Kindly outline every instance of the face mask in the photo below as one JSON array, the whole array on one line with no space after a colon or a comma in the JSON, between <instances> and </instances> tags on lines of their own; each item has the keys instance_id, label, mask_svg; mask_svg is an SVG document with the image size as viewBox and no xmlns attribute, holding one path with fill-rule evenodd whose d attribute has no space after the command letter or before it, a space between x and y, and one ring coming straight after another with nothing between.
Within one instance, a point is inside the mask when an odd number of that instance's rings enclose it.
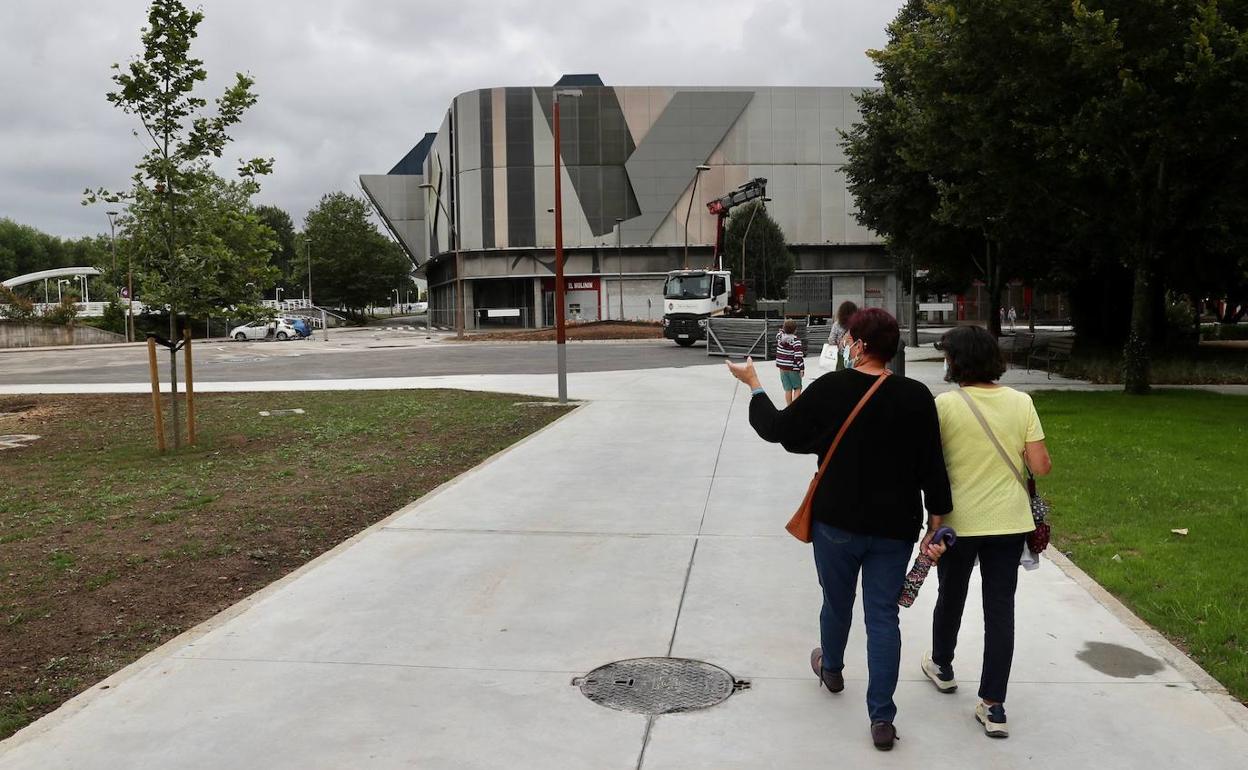
<instances>
[{"instance_id":1,"label":"face mask","mask_svg":"<svg viewBox=\"0 0 1248 770\"><path fill-rule=\"evenodd\" d=\"M945 379L948 380L948 375L949 367L947 359L943 361L943 374Z\"/></svg>"},{"instance_id":2,"label":"face mask","mask_svg":"<svg viewBox=\"0 0 1248 770\"><path fill-rule=\"evenodd\" d=\"M850 352L849 347L842 348L842 357L845 368L853 368L853 365Z\"/></svg>"}]
</instances>

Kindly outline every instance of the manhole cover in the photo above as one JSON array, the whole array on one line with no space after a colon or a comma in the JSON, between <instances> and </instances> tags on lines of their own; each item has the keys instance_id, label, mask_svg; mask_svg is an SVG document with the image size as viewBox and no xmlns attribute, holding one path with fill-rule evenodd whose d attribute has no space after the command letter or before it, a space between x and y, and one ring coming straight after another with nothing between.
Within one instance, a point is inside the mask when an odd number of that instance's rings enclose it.
<instances>
[{"instance_id":1,"label":"manhole cover","mask_svg":"<svg viewBox=\"0 0 1248 770\"><path fill-rule=\"evenodd\" d=\"M600 705L617 710L649 715L676 713L706 708L722 702L736 690L748 688L748 682L735 680L729 672L717 666L701 661L676 658L639 658L610 663L572 681L588 699Z\"/></svg>"}]
</instances>

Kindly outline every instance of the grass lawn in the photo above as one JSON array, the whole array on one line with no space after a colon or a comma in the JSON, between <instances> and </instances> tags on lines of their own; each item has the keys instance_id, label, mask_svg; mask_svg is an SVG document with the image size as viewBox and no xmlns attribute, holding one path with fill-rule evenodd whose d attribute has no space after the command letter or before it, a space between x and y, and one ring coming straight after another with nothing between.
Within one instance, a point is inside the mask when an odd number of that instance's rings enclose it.
<instances>
[{"instance_id":1,"label":"grass lawn","mask_svg":"<svg viewBox=\"0 0 1248 770\"><path fill-rule=\"evenodd\" d=\"M1054 505L1054 543L1090 575L1188 653L1244 703L1248 697L1248 397L1186 391L1160 391L1144 398L1112 393L1033 393L1054 462L1054 474L1039 484ZM1187 537L1170 532L1183 527L1189 530Z\"/></svg>"},{"instance_id":2,"label":"grass lawn","mask_svg":"<svg viewBox=\"0 0 1248 770\"><path fill-rule=\"evenodd\" d=\"M561 415L565 409L516 406L516 396L448 391L218 394L198 396L199 446L160 456L155 452L149 396L0 397L0 434L41 434L26 448L0 451L0 716L0 738L10 734L165 641L265 585ZM258 410L305 408L304 415L260 418Z\"/></svg>"}]
</instances>

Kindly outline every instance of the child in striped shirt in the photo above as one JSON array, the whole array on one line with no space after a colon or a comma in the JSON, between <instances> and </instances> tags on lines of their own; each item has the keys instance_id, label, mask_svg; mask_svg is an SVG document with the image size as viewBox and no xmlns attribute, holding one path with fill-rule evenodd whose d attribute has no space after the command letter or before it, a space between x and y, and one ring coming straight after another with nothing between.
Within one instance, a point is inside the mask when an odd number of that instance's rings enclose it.
<instances>
[{"instance_id":1,"label":"child in striped shirt","mask_svg":"<svg viewBox=\"0 0 1248 770\"><path fill-rule=\"evenodd\" d=\"M776 365L780 372L781 383L785 393L786 405L791 404L801 393L805 366L803 344L796 335L797 323L792 319L785 319L782 330L777 334Z\"/></svg>"}]
</instances>

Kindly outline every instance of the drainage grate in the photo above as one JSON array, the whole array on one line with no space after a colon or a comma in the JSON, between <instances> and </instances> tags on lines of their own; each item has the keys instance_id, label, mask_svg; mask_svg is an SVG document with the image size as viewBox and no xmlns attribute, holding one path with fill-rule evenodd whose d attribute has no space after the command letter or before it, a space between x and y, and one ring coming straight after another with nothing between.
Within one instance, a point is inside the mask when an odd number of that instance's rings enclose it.
<instances>
[{"instance_id":1,"label":"drainage grate","mask_svg":"<svg viewBox=\"0 0 1248 770\"><path fill-rule=\"evenodd\" d=\"M617 710L649 715L676 713L706 708L722 702L737 690L749 688L749 682L735 680L729 672L717 666L701 661L676 658L639 658L610 663L572 681L588 699L600 705Z\"/></svg>"}]
</instances>

